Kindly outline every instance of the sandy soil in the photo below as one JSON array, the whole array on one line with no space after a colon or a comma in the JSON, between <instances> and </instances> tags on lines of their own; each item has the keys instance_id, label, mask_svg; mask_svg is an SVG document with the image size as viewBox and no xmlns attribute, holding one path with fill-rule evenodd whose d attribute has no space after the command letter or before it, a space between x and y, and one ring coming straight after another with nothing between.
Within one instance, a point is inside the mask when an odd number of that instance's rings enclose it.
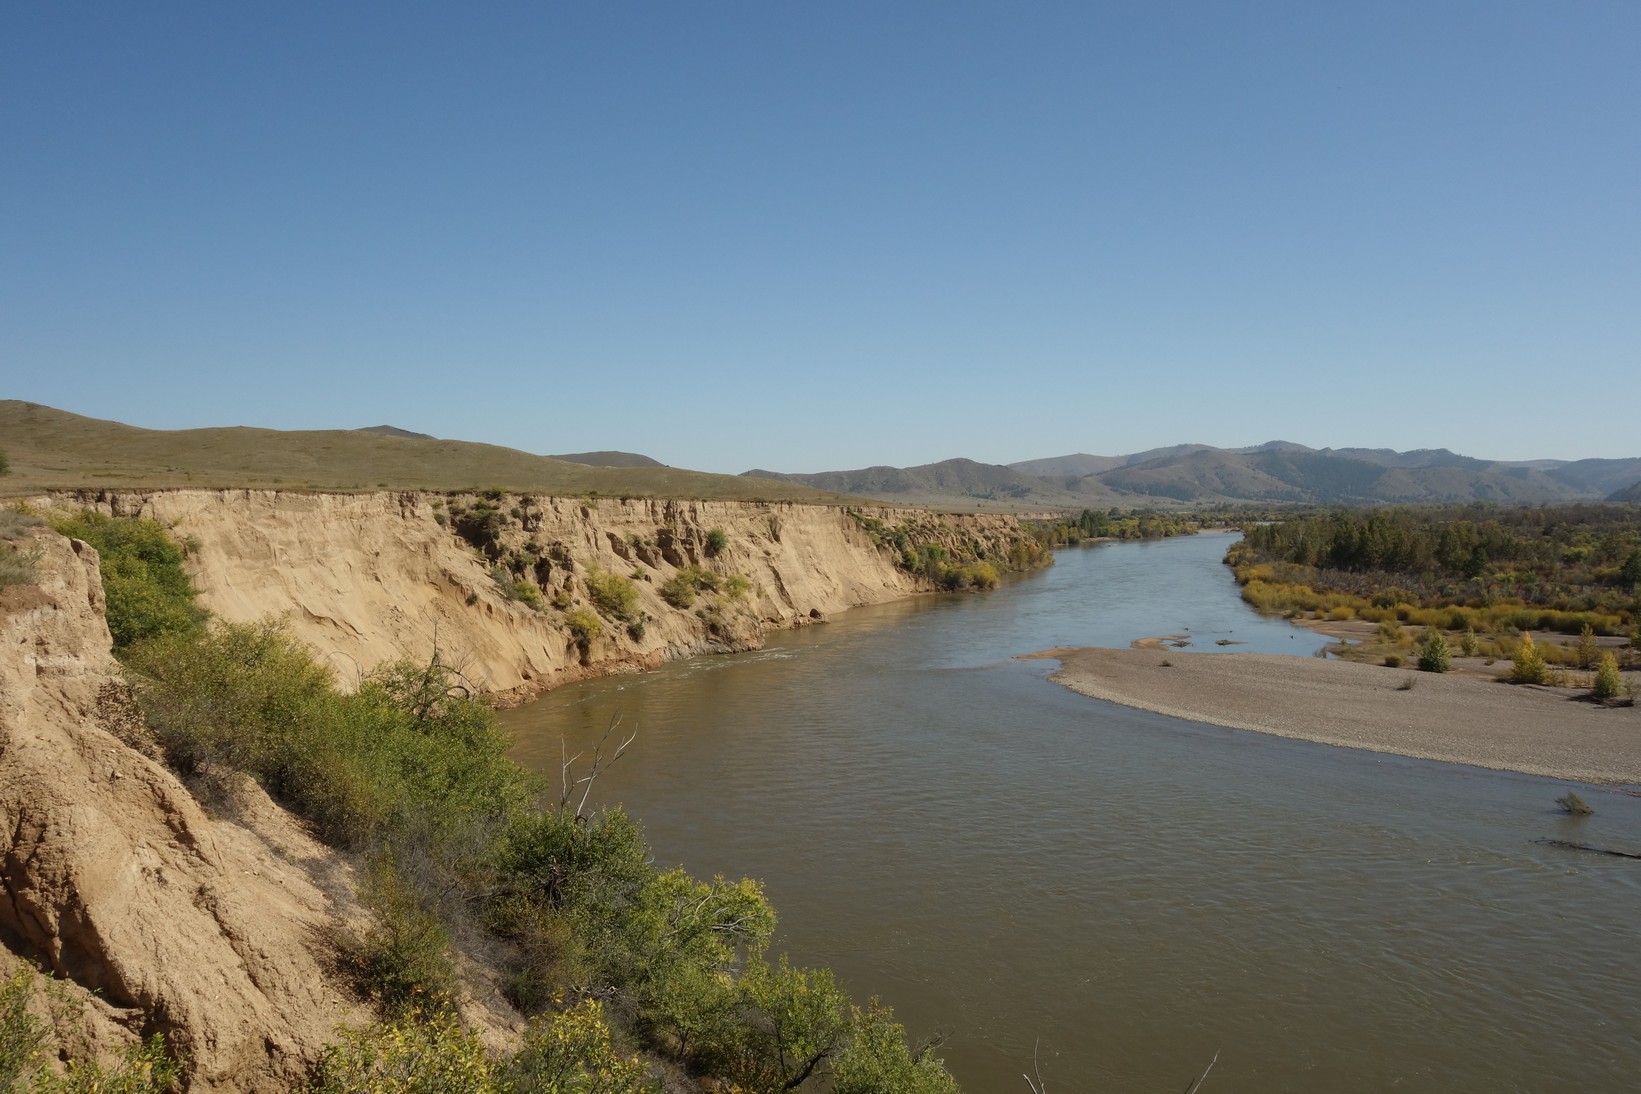
<instances>
[{"instance_id":1,"label":"sandy soil","mask_svg":"<svg viewBox=\"0 0 1641 1094\"><path fill-rule=\"evenodd\" d=\"M1050 678L1085 695L1183 719L1335 745L1594 783L1641 785L1641 707L1602 707L1567 691L1342 662L1264 654L1198 654L1172 649L1051 649L1028 657L1058 659L1062 666ZM1398 687L1412 680L1410 691Z\"/></svg>"}]
</instances>

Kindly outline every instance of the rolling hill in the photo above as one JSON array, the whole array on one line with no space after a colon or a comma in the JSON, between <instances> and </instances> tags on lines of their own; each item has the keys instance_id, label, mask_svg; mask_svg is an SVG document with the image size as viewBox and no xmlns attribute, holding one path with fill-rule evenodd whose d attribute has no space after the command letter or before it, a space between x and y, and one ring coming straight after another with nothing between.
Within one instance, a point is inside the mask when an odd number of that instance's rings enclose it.
<instances>
[{"instance_id":1,"label":"rolling hill","mask_svg":"<svg viewBox=\"0 0 1641 1094\"><path fill-rule=\"evenodd\" d=\"M399 489L445 491L495 487L511 491L570 496L589 494L644 497L796 500L822 503L845 500L792 482L764 481L655 466L591 466L487 444L398 435L400 430L285 431L238 427L161 431L85 417L34 403L0 399L0 446L7 454L12 471L0 484L5 492L96 487L280 487L288 489L347 490Z\"/></svg>"}]
</instances>

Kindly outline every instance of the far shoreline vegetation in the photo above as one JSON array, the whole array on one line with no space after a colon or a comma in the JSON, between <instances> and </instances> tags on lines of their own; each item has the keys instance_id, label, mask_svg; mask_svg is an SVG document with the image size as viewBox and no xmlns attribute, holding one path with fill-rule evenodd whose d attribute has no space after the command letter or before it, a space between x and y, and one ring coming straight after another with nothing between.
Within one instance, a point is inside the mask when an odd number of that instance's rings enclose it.
<instances>
[{"instance_id":1,"label":"far shoreline vegetation","mask_svg":"<svg viewBox=\"0 0 1641 1094\"><path fill-rule=\"evenodd\" d=\"M1632 506L1593 505L1517 508L1471 505L1315 512L1250 526L1226 554L1247 603L1263 614L1282 616L1337 634L1356 630L1359 641L1331 648L1346 658L1397 666L1406 661L1428 671L1448 671L1454 657L1482 658L1484 666L1509 659L1511 681L1589 688L1598 699L1617 699L1622 667L1636 667L1641 639L1641 514Z\"/></svg>"},{"instance_id":2,"label":"far shoreline vegetation","mask_svg":"<svg viewBox=\"0 0 1641 1094\"><path fill-rule=\"evenodd\" d=\"M1154 540L1209 531L1235 531L1263 522L1276 521L1294 515L1294 508L1253 504L1240 504L1165 511L1150 507L1128 508L1086 508L1074 516L1022 521L1036 541L1048 548L1076 546L1089 542Z\"/></svg>"}]
</instances>

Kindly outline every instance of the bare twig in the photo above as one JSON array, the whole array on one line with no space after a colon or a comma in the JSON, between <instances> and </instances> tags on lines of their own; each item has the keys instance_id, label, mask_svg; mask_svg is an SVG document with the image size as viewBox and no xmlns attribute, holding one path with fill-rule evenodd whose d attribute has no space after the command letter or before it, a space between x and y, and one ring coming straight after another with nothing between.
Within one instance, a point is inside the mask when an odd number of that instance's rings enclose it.
<instances>
[{"instance_id":1,"label":"bare twig","mask_svg":"<svg viewBox=\"0 0 1641 1094\"><path fill-rule=\"evenodd\" d=\"M1033 1062L1033 1072L1035 1079L1030 1075L1022 1075L1028 1084L1032 1094L1046 1094L1047 1088L1046 1083L1042 1078L1040 1073L1039 1058L1040 1038L1034 1043Z\"/></svg>"},{"instance_id":2,"label":"bare twig","mask_svg":"<svg viewBox=\"0 0 1641 1094\"><path fill-rule=\"evenodd\" d=\"M1217 1060L1221 1050L1216 1050L1214 1056L1201 1075L1195 1078L1186 1088L1184 1094L1196 1094Z\"/></svg>"}]
</instances>

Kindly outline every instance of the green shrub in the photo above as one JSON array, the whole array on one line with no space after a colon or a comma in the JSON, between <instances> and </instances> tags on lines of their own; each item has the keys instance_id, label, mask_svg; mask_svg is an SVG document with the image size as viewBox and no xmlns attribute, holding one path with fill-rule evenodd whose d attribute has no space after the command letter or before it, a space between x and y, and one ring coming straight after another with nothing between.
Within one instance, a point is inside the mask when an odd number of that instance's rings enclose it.
<instances>
[{"instance_id":1,"label":"green shrub","mask_svg":"<svg viewBox=\"0 0 1641 1094\"><path fill-rule=\"evenodd\" d=\"M720 527L709 530L705 538L704 547L707 557L715 557L726 549L728 545L727 534Z\"/></svg>"},{"instance_id":2,"label":"green shrub","mask_svg":"<svg viewBox=\"0 0 1641 1094\"><path fill-rule=\"evenodd\" d=\"M1397 654L1386 654L1383 659L1383 663L1385 667L1397 668L1401 666L1403 662L1403 658Z\"/></svg>"},{"instance_id":3,"label":"green shrub","mask_svg":"<svg viewBox=\"0 0 1641 1094\"><path fill-rule=\"evenodd\" d=\"M449 951L449 934L439 917L425 906L423 899L398 872L393 855L387 852L374 862L360 897L377 917L354 954L363 988L391 1010L402 1008L419 999L449 997L455 984L454 968Z\"/></svg>"},{"instance_id":4,"label":"green shrub","mask_svg":"<svg viewBox=\"0 0 1641 1094\"><path fill-rule=\"evenodd\" d=\"M660 586L659 593L665 602L677 609L687 609L693 605L697 597L694 582L682 571L671 577Z\"/></svg>"},{"instance_id":5,"label":"green shrub","mask_svg":"<svg viewBox=\"0 0 1641 1094\"><path fill-rule=\"evenodd\" d=\"M637 1056L617 1053L599 1001L590 998L565 1011L532 1019L526 1032L524 1047L504 1066L509 1090L515 1094L660 1094L660 1080L647 1078L648 1069Z\"/></svg>"},{"instance_id":6,"label":"green shrub","mask_svg":"<svg viewBox=\"0 0 1641 1094\"><path fill-rule=\"evenodd\" d=\"M759 959L750 961L739 982L746 1007L762 1019L742 1026L734 1043L724 1048L723 1073L741 1088L758 1091L793 1090L838 1052L850 1031L850 1004L830 970L794 968L783 955L776 966Z\"/></svg>"},{"instance_id":7,"label":"green shrub","mask_svg":"<svg viewBox=\"0 0 1641 1094\"><path fill-rule=\"evenodd\" d=\"M422 667L403 663L378 668L353 694L343 694L307 649L270 624L217 624L198 640L172 635L134 649L130 661L140 706L171 760L186 772L213 761L247 772L317 828L324 839L344 847L366 847L411 833L424 845L440 845L472 830L500 823L528 802L536 781L506 757L508 743L488 708L452 689L448 671L436 661Z\"/></svg>"},{"instance_id":8,"label":"green shrub","mask_svg":"<svg viewBox=\"0 0 1641 1094\"><path fill-rule=\"evenodd\" d=\"M1604 701L1618 698L1623 690L1622 678L1615 658L1611 652L1603 654L1593 682L1591 693L1593 698Z\"/></svg>"},{"instance_id":9,"label":"green shrub","mask_svg":"<svg viewBox=\"0 0 1641 1094\"><path fill-rule=\"evenodd\" d=\"M634 583L629 579L618 574L603 571L595 566L591 568L584 579L591 602L602 613L617 620L626 621L635 617L638 601L638 592Z\"/></svg>"},{"instance_id":10,"label":"green shrub","mask_svg":"<svg viewBox=\"0 0 1641 1094\"><path fill-rule=\"evenodd\" d=\"M33 971L22 967L0 985L0 1092L29 1091L35 1094L165 1094L180 1077L180 1070L158 1034L122 1050L108 1066L93 1059L67 1057L59 1072L44 1066L48 1057L60 1059L67 1046L84 1041L64 999L51 996L56 986L47 982L47 1009L53 1013L49 1024L28 1009L37 979Z\"/></svg>"},{"instance_id":11,"label":"green shrub","mask_svg":"<svg viewBox=\"0 0 1641 1094\"><path fill-rule=\"evenodd\" d=\"M47 1025L27 1008L32 989L33 975L27 968L21 968L0 985L0 1091L8 1092L22 1088L21 1080L33 1071L49 1033Z\"/></svg>"},{"instance_id":12,"label":"green shrub","mask_svg":"<svg viewBox=\"0 0 1641 1094\"><path fill-rule=\"evenodd\" d=\"M566 613L565 621L576 643L584 653L590 648L592 642L602 634L602 623L596 614L585 609L576 609Z\"/></svg>"},{"instance_id":13,"label":"green shrub","mask_svg":"<svg viewBox=\"0 0 1641 1094\"><path fill-rule=\"evenodd\" d=\"M904 1029L894 1020L892 1011L873 999L864 1013L855 1007L852 1012L853 1034L833 1065L833 1094L959 1094L956 1082L932 1053L932 1046L914 1054L909 1050Z\"/></svg>"},{"instance_id":14,"label":"green shrub","mask_svg":"<svg viewBox=\"0 0 1641 1094\"><path fill-rule=\"evenodd\" d=\"M739 589L738 593L732 590L731 595L742 596L751 583L742 575L731 575L727 581L720 578L718 574L693 565L687 565L662 584L659 591L664 600L675 608L686 609L694 604L698 593L705 591L717 591L721 588Z\"/></svg>"},{"instance_id":15,"label":"green shrub","mask_svg":"<svg viewBox=\"0 0 1641 1094\"><path fill-rule=\"evenodd\" d=\"M163 526L154 521L135 518L112 518L89 510L73 516L54 520L53 527L61 534L87 542L99 551L108 622L116 653L124 653L137 643L160 635L197 633L206 614L194 604L194 589L182 567L183 553Z\"/></svg>"},{"instance_id":16,"label":"green shrub","mask_svg":"<svg viewBox=\"0 0 1641 1094\"><path fill-rule=\"evenodd\" d=\"M589 999L561 1013L536 1017L527 1029L523 1048L510 1058L495 1058L475 1033L465 1029L451 1007L436 1005L410 1010L390 1021L343 1032L341 1041L326 1048L312 1094L659 1094L660 1084L646 1077L647 1069L638 1057L617 1053L600 1002Z\"/></svg>"},{"instance_id":17,"label":"green shrub","mask_svg":"<svg viewBox=\"0 0 1641 1094\"><path fill-rule=\"evenodd\" d=\"M436 1006L429 1011L409 1010L389 1022L343 1031L341 1041L327 1047L320 1064L318 1080L312 1088L313 1094L503 1094L500 1071L477 1035L464 1029L455 1013L447 1007Z\"/></svg>"},{"instance_id":18,"label":"green shrub","mask_svg":"<svg viewBox=\"0 0 1641 1094\"><path fill-rule=\"evenodd\" d=\"M10 474L9 460L5 452L0 450L0 476L4 476Z\"/></svg>"},{"instance_id":19,"label":"green shrub","mask_svg":"<svg viewBox=\"0 0 1641 1094\"><path fill-rule=\"evenodd\" d=\"M1447 641L1440 631L1432 629L1427 631L1419 647L1418 666L1421 671L1439 673L1451 671L1451 655Z\"/></svg>"}]
</instances>

